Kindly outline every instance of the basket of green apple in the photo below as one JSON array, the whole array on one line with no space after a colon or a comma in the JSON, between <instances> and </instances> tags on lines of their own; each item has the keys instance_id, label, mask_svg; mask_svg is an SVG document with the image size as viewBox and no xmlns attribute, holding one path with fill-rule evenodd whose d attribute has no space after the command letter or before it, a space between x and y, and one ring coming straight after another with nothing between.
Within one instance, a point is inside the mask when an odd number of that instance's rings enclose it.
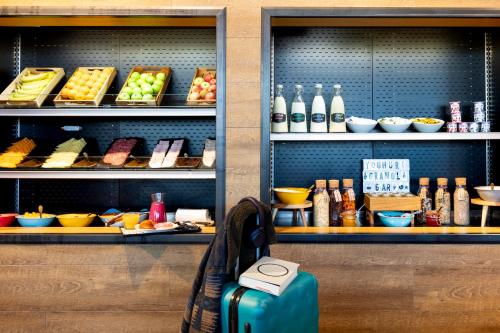
<instances>
[{"instance_id":1,"label":"basket of green apple","mask_svg":"<svg viewBox=\"0 0 500 333\"><path fill-rule=\"evenodd\" d=\"M133 68L129 75L116 100L116 104L122 106L159 106L161 102L171 77L172 71L171 67L155 67L157 66L142 67L138 66Z\"/></svg>"},{"instance_id":2,"label":"basket of green apple","mask_svg":"<svg viewBox=\"0 0 500 333\"><path fill-rule=\"evenodd\" d=\"M202 68L197 68L194 76L187 100L187 105L212 105L216 103L216 70L212 69Z\"/></svg>"}]
</instances>

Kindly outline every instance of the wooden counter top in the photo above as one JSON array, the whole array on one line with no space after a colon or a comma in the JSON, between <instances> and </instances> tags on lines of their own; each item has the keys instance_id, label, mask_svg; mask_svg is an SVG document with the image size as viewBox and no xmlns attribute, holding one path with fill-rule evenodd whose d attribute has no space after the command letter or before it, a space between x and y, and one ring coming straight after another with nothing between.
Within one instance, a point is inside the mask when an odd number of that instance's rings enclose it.
<instances>
[{"instance_id":1,"label":"wooden counter top","mask_svg":"<svg viewBox=\"0 0 500 333\"><path fill-rule=\"evenodd\" d=\"M415 235L422 234L496 234L500 235L500 227L480 227L468 226L466 227L452 226L450 227L276 227L276 232L284 234L411 234Z\"/></svg>"},{"instance_id":2,"label":"wooden counter top","mask_svg":"<svg viewBox=\"0 0 500 333\"><path fill-rule=\"evenodd\" d=\"M0 229L0 235L3 234L117 234L121 235L120 228L116 227L35 227L31 228L21 227L4 227ZM205 234L213 234L215 231L215 227L204 227L200 233Z\"/></svg>"}]
</instances>

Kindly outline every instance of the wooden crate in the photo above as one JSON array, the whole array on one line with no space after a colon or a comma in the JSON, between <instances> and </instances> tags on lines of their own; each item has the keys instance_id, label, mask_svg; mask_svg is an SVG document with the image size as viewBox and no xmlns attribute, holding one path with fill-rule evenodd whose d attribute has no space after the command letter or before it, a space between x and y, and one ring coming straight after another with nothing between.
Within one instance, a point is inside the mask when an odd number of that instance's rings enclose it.
<instances>
[{"instance_id":1,"label":"wooden crate","mask_svg":"<svg viewBox=\"0 0 500 333\"><path fill-rule=\"evenodd\" d=\"M27 67L20 73L2 93L0 96L0 104L16 106L17 107L27 107L40 108L50 93L57 85L61 80L64 77L65 73L63 68L49 68ZM48 71L52 71L56 74L42 92L38 96L35 100L15 101L10 101L9 96L13 93L17 86L20 82L22 77L24 76L29 72L35 74L39 74Z\"/></svg>"},{"instance_id":2,"label":"wooden crate","mask_svg":"<svg viewBox=\"0 0 500 333\"><path fill-rule=\"evenodd\" d=\"M133 107L142 106L160 106L166 90L168 86L172 74L172 70L170 67L148 66L135 66L130 72L125 83L120 91L119 96L127 85L129 79L133 72L137 72L141 73L147 72L151 72L155 75L161 72L166 74L166 78L163 85L161 89L154 100L147 101L139 100L119 100L117 96L116 100L116 104L122 106L129 106Z\"/></svg>"},{"instance_id":3,"label":"wooden crate","mask_svg":"<svg viewBox=\"0 0 500 333\"><path fill-rule=\"evenodd\" d=\"M371 194L365 194L364 201L367 210L374 211L416 211L421 209L421 200L419 197L412 194L411 196L403 196L399 197L393 196L386 197L382 196L375 196Z\"/></svg>"},{"instance_id":4,"label":"wooden crate","mask_svg":"<svg viewBox=\"0 0 500 333\"><path fill-rule=\"evenodd\" d=\"M81 69L89 71L98 70L102 70L106 68L111 68L113 70L106 80L93 100L72 100L63 98L60 91L54 100L55 106L59 108L72 107L79 107L77 108L85 107L94 108L99 106L117 74L116 68L112 67L78 67L75 72Z\"/></svg>"},{"instance_id":5,"label":"wooden crate","mask_svg":"<svg viewBox=\"0 0 500 333\"><path fill-rule=\"evenodd\" d=\"M210 100L191 100L190 97L192 90L194 86L194 81L196 77L201 76L202 73L206 73L207 72L211 73L214 77L216 79L217 79L216 75L216 71L215 69L203 68L196 68L195 73L193 77L190 89L187 98L187 104L190 105L213 105L216 103L216 99Z\"/></svg>"}]
</instances>

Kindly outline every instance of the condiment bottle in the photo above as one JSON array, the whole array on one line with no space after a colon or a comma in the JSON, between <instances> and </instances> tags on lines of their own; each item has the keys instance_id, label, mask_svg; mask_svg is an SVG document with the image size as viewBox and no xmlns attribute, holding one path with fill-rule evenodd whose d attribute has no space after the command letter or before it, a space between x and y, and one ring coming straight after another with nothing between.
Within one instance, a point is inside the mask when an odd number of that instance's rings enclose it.
<instances>
[{"instance_id":1,"label":"condiment bottle","mask_svg":"<svg viewBox=\"0 0 500 333\"><path fill-rule=\"evenodd\" d=\"M426 224L426 212L432 210L432 195L429 190L429 178L424 177L419 179L419 184L420 186L417 195L421 200L421 212L417 216L417 223L421 225Z\"/></svg>"},{"instance_id":2,"label":"condiment bottle","mask_svg":"<svg viewBox=\"0 0 500 333\"><path fill-rule=\"evenodd\" d=\"M287 110L286 101L283 95L283 85L279 84L276 87L274 105L273 104L272 123L272 132L277 133L284 133L288 132Z\"/></svg>"},{"instance_id":3,"label":"condiment bottle","mask_svg":"<svg viewBox=\"0 0 500 333\"><path fill-rule=\"evenodd\" d=\"M343 99L341 95L342 91L342 88L340 84L334 84L334 94L331 105L330 120L330 132L346 132L345 113L345 108Z\"/></svg>"},{"instance_id":4,"label":"condiment bottle","mask_svg":"<svg viewBox=\"0 0 500 333\"><path fill-rule=\"evenodd\" d=\"M450 225L451 200L450 195L447 188L448 178L437 178L437 183L438 187L435 195L435 199L436 209L439 213L439 220L441 225Z\"/></svg>"},{"instance_id":5,"label":"condiment bottle","mask_svg":"<svg viewBox=\"0 0 500 333\"><path fill-rule=\"evenodd\" d=\"M313 100L311 113L311 117L310 132L327 132L326 108L324 99L322 95L322 91L323 89L322 84L315 84L315 96Z\"/></svg>"},{"instance_id":6,"label":"condiment bottle","mask_svg":"<svg viewBox=\"0 0 500 333\"><path fill-rule=\"evenodd\" d=\"M470 225L469 204L469 195L466 189L466 178L462 177L458 177L460 178L455 178L456 188L454 194L454 223L457 225Z\"/></svg>"},{"instance_id":7,"label":"condiment bottle","mask_svg":"<svg viewBox=\"0 0 500 333\"><path fill-rule=\"evenodd\" d=\"M339 180L329 180L329 191L328 189L329 195L329 226L342 226L341 220L342 206L342 196L339 189Z\"/></svg>"},{"instance_id":8,"label":"condiment bottle","mask_svg":"<svg viewBox=\"0 0 500 333\"><path fill-rule=\"evenodd\" d=\"M295 85L295 95L292 103L291 112L290 132L307 132L306 111L305 104L302 96L303 90L302 85Z\"/></svg>"},{"instance_id":9,"label":"condiment bottle","mask_svg":"<svg viewBox=\"0 0 500 333\"><path fill-rule=\"evenodd\" d=\"M356 207L355 206L355 193L353 189L353 179L343 179L343 184L342 205L342 210L343 212L348 211L355 211Z\"/></svg>"},{"instance_id":10,"label":"condiment bottle","mask_svg":"<svg viewBox=\"0 0 500 333\"><path fill-rule=\"evenodd\" d=\"M326 180L316 180L315 184L316 186L313 199L314 213L314 226L319 227L324 227L329 225L329 201L330 201L328 193L326 189Z\"/></svg>"}]
</instances>

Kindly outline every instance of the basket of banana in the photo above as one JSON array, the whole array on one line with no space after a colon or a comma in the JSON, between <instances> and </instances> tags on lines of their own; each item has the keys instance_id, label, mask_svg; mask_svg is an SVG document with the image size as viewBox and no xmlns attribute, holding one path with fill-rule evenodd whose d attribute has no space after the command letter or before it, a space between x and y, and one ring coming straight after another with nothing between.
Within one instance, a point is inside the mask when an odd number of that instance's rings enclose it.
<instances>
[{"instance_id":1,"label":"basket of banana","mask_svg":"<svg viewBox=\"0 0 500 333\"><path fill-rule=\"evenodd\" d=\"M4 90L0 96L0 104L28 107L33 107L40 108L50 93L57 85L64 76L65 74L63 68L25 68L8 87Z\"/></svg>"}]
</instances>

